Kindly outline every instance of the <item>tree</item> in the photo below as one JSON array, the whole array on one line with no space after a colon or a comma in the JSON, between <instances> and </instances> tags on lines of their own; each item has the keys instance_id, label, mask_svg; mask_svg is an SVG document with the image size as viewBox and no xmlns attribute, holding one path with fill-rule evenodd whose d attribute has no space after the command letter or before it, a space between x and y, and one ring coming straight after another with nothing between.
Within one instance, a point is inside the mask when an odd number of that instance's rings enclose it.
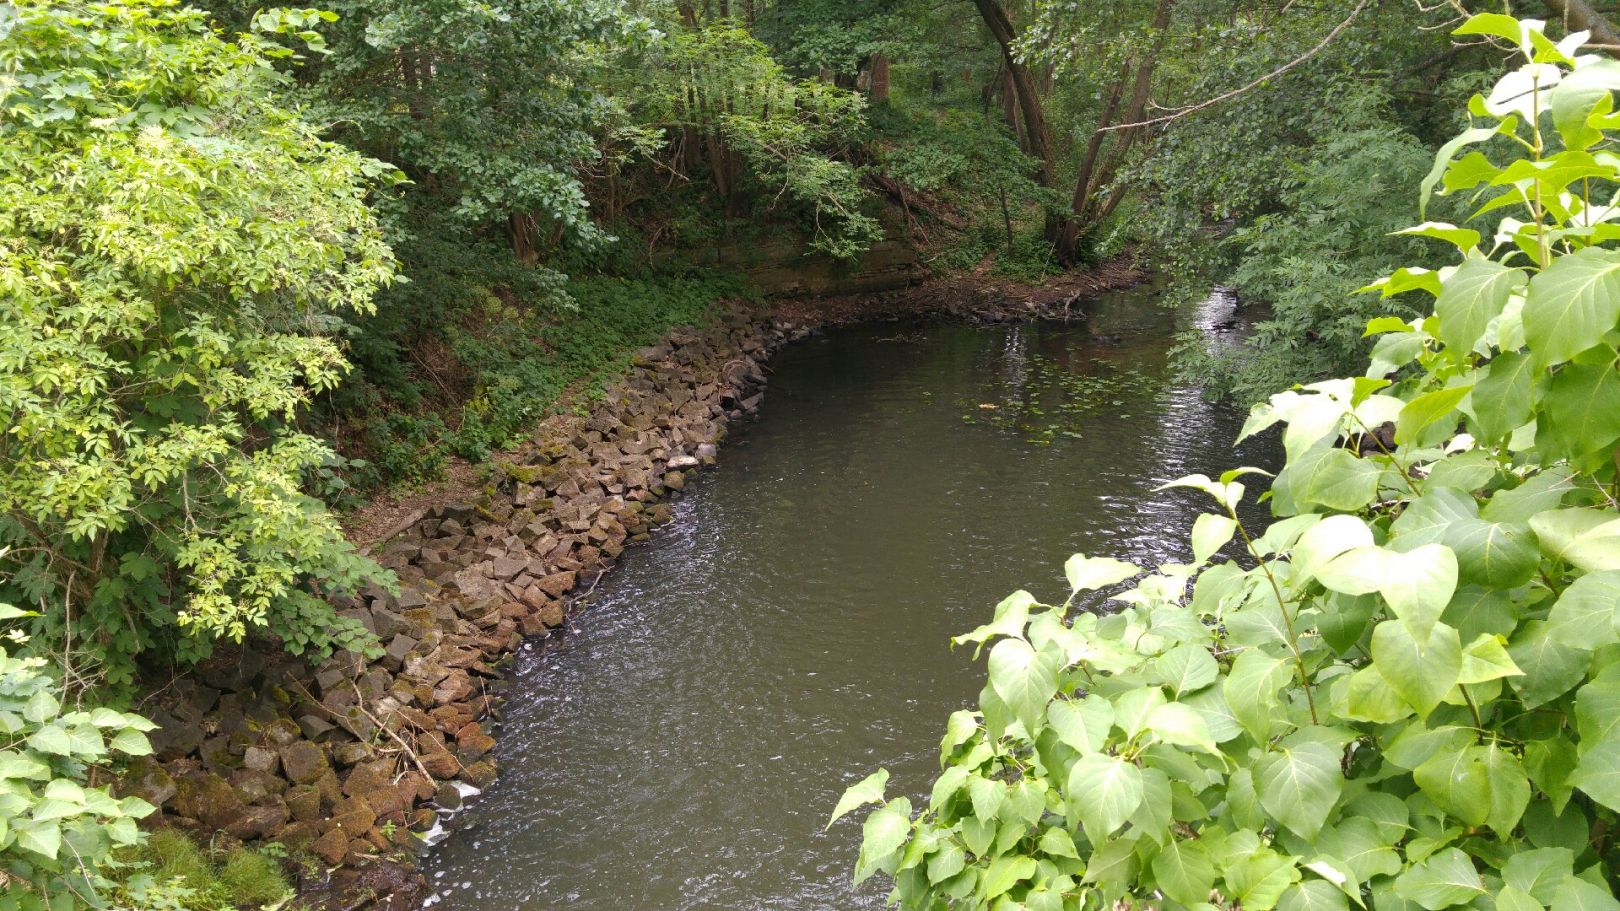
<instances>
[{"instance_id":1,"label":"tree","mask_svg":"<svg viewBox=\"0 0 1620 911\"><path fill-rule=\"evenodd\" d=\"M131 682L138 656L189 662L207 655L214 639L268 631L297 653L367 645L365 630L336 616L325 596L387 578L375 563L356 554L324 507L302 490L306 475L333 458L327 447L292 424L311 394L336 384L348 365L332 334L343 315L370 311L373 294L394 277L394 260L367 200L395 172L331 141L274 100L284 82L268 64L291 53L252 33L228 42L209 28L202 13L165 0L100 3L19 0L0 48L0 333L0 402L10 426L0 445L0 536L8 593L41 611L35 645L57 653L76 687L102 673L112 685ZM256 18L260 30L302 33L325 16L281 11Z\"/></svg>"},{"instance_id":2,"label":"tree","mask_svg":"<svg viewBox=\"0 0 1620 911\"><path fill-rule=\"evenodd\" d=\"M1620 868L1616 852L1620 607L1620 349L1620 255L1610 223L1620 164L1594 153L1610 142L1620 63L1577 54L1584 34L1555 44L1536 23L1485 13L1457 30L1511 42L1524 63L1470 103L1472 126L1441 149L1421 189L1466 197L1495 222L1493 233L1429 221L1410 232L1456 250L1452 264L1437 270L1402 268L1372 286L1384 296L1431 295L1432 313L1375 319L1366 331L1381 338L1363 375L1297 387L1254 409L1244 437L1282 423L1286 463L1268 492L1277 521L1261 533L1238 517L1252 467L1174 481L1215 501L1190 529L1192 561L1147 568L1078 554L1065 564L1069 596L1050 606L1021 591L1001 602L990 622L954 641L990 651L978 710L953 714L941 748L942 771L924 808L886 795L882 771L848 789L833 818L870 803L856 879L887 872L903 908L1153 909L1616 908Z\"/></svg>"}]
</instances>

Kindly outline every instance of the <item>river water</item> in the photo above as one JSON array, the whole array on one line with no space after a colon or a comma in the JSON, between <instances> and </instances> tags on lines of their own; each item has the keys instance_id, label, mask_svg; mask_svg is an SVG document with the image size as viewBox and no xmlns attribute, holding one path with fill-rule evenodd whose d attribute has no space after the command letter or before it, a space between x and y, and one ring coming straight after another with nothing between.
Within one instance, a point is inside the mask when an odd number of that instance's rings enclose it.
<instances>
[{"instance_id":1,"label":"river water","mask_svg":"<svg viewBox=\"0 0 1620 911\"><path fill-rule=\"evenodd\" d=\"M1188 490L1154 492L1160 484L1187 474L1271 461L1270 452L1231 449L1242 418L1169 381L1165 359L1175 330L1195 325L1212 331L1229 321L1230 302L1217 298L1178 314L1145 289L1108 296L1091 306L1089 323L981 328L949 323L853 328L790 347L777 355L762 419L734 427L718 468L701 476L651 545L629 550L566 637L521 651L499 744L500 779L456 821L464 825L426 861L436 908L451 911L847 911L882 907L886 886L874 880L853 891L849 882L861 833L856 817L822 830L842 789L881 765L891 770L890 794L926 795L937 769L937 746L947 714L972 702L984 673L947 640L985 621L996 601L1019 587L1051 600L1064 596L1061 565L1072 552L1116 555L1146 565L1189 558L1186 530L1206 504Z\"/></svg>"}]
</instances>

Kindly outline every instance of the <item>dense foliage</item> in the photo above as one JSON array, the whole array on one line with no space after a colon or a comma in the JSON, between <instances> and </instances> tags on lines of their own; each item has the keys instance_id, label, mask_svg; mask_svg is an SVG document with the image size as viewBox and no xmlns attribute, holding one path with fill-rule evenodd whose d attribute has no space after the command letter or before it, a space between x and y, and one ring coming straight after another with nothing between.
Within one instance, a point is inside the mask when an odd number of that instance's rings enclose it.
<instances>
[{"instance_id":1,"label":"dense foliage","mask_svg":"<svg viewBox=\"0 0 1620 911\"><path fill-rule=\"evenodd\" d=\"M373 292L392 278L394 263L366 197L390 169L328 140L272 100L276 46L249 34L229 42L208 28L202 13L159 0L105 4L24 0L0 24L0 91L0 397L9 425L0 447L0 542L12 547L4 561L11 595L40 610L39 645L61 651L79 686L101 673L110 684L129 683L139 654L188 661L205 656L216 637L242 638L250 629L268 629L296 653L364 643L364 630L338 619L322 594L380 577L378 566L356 555L322 505L302 490L307 473L331 459L326 445L291 424L313 393L333 387L347 367L332 333L341 314L369 311ZM262 16L259 27L285 31L319 16L288 13Z\"/></svg>"},{"instance_id":2,"label":"dense foliage","mask_svg":"<svg viewBox=\"0 0 1620 911\"><path fill-rule=\"evenodd\" d=\"M87 711L63 707L61 682L45 670L45 659L17 657L0 645L0 909L7 911L53 911L100 905L112 885L102 876L116 849L137 844L142 836L135 823L156 809L138 797L114 798L105 787L86 787L89 770L120 756L144 756L153 751L144 733L155 726L141 717L100 707ZM27 613L0 603L0 621L16 621Z\"/></svg>"},{"instance_id":3,"label":"dense foliage","mask_svg":"<svg viewBox=\"0 0 1620 911\"><path fill-rule=\"evenodd\" d=\"M1372 321L1379 340L1364 376L1306 384L1256 407L1244 435L1282 424L1287 461L1267 495L1278 521L1262 532L1239 521L1248 468L1175 482L1208 494L1219 507L1191 528L1192 562L1145 569L1106 557L1076 556L1065 566L1072 594L1051 606L1022 591L1000 603L991 622L955 641L990 650L979 710L953 714L940 750L942 770L924 806L885 796L884 772L852 786L834 816L871 802L857 878L888 872L903 908L1066 909L1136 907L1220 909L1620 909L1613 828L1619 809L1620 512L1615 499L1620 418L1620 259L1612 198L1620 164L1605 148L1614 127L1620 63L1579 52L1584 33L1555 44L1538 23L1487 13L1458 30L1511 43L1523 64L1469 102L1470 128L1443 148L1423 186L1466 201L1490 232L1427 221L1410 233L1457 246L1460 260L1441 269L1400 268L1375 286L1386 295L1433 295L1432 313ZM1072 610L1080 598L1112 590L1116 610Z\"/></svg>"}]
</instances>

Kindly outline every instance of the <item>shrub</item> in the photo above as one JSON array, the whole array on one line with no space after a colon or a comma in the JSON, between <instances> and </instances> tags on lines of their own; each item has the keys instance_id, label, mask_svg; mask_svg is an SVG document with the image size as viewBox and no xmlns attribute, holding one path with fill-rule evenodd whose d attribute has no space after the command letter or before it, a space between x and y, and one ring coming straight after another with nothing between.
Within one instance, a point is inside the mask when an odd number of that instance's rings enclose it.
<instances>
[{"instance_id":1,"label":"shrub","mask_svg":"<svg viewBox=\"0 0 1620 911\"><path fill-rule=\"evenodd\" d=\"M1612 204L1620 163L1607 149L1620 61L1576 54L1584 33L1554 45L1535 23L1481 14L1458 31L1509 41L1528 61L1468 105L1475 125L1444 147L1422 188L1466 197L1497 220L1485 243L1477 230L1429 222L1411 233L1456 245L1462 260L1441 270L1402 269L1374 286L1384 294L1434 294L1431 315L1374 320L1368 331L1380 336L1366 374L1282 392L1255 410L1245 436L1282 423L1286 464L1267 494L1278 520L1261 534L1238 521L1248 468L1175 482L1207 493L1219 506L1191 527L1192 562L1144 569L1115 559L1075 555L1066 566L1071 595L1053 606L1020 591L999 604L992 622L956 640L990 650L979 710L954 713L941 748L942 771L920 811L905 796L886 800L883 771L849 789L833 818L871 801L856 878L890 873L903 908L1154 909L1614 909L1620 790L1620 368L1620 258ZM1080 598L1130 581L1111 612L1071 610ZM1232 541L1245 559L1211 562Z\"/></svg>"},{"instance_id":2,"label":"shrub","mask_svg":"<svg viewBox=\"0 0 1620 911\"><path fill-rule=\"evenodd\" d=\"M103 874L116 848L134 845L142 838L135 822L156 809L137 797L115 798L104 788L86 786L91 770L118 756L141 756L153 752L144 732L156 727L144 718L103 708L86 711L65 709L60 681L46 672L44 659L16 657L0 645L0 887L0 908L4 911L60 911L96 905L109 884ZM26 617L25 612L0 603L0 621Z\"/></svg>"},{"instance_id":3,"label":"shrub","mask_svg":"<svg viewBox=\"0 0 1620 911\"><path fill-rule=\"evenodd\" d=\"M10 422L0 448L0 543L15 546L4 566L20 602L54 606L39 621L40 644L100 663L110 684L128 683L141 652L188 662L207 655L212 640L267 628L295 652L362 645L365 631L334 616L322 590L355 588L383 572L346 543L335 521L301 488L307 476L332 458L326 445L289 427L312 393L335 385L348 365L330 337L342 314L367 312L373 292L393 275L393 260L365 197L389 168L327 141L273 99L281 80L268 62L291 53L251 34L229 42L208 27L202 13L164 0L106 2L18 0L0 20L0 100L0 405ZM296 30L319 18L311 13L267 13L256 20L265 29Z\"/></svg>"}]
</instances>

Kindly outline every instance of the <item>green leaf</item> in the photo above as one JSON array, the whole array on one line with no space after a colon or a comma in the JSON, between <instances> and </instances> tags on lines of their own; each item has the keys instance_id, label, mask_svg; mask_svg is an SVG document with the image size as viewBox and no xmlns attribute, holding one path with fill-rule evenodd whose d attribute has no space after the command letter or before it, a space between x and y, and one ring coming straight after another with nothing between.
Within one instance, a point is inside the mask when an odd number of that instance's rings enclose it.
<instances>
[{"instance_id":1,"label":"green leaf","mask_svg":"<svg viewBox=\"0 0 1620 911\"><path fill-rule=\"evenodd\" d=\"M1421 394L1410 400L1401 410L1396 423L1395 441L1402 445L1413 443L1423 431L1455 412L1462 401L1471 390L1471 386L1455 386Z\"/></svg>"},{"instance_id":2,"label":"green leaf","mask_svg":"<svg viewBox=\"0 0 1620 911\"><path fill-rule=\"evenodd\" d=\"M1076 701L1058 700L1051 703L1047 710L1047 724L1058 736L1061 741L1082 754L1100 752L1114 723L1114 712L1111 704L1103 697L1092 695Z\"/></svg>"},{"instance_id":3,"label":"green leaf","mask_svg":"<svg viewBox=\"0 0 1620 911\"><path fill-rule=\"evenodd\" d=\"M1332 884L1320 879L1313 879L1293 885L1282 895L1276 907L1280 911L1348 911L1349 905L1345 893Z\"/></svg>"},{"instance_id":4,"label":"green leaf","mask_svg":"<svg viewBox=\"0 0 1620 911\"><path fill-rule=\"evenodd\" d=\"M863 826L863 840L855 877L856 885L898 859L899 851L912 830L909 804L903 797L873 812L866 820Z\"/></svg>"},{"instance_id":5,"label":"green leaf","mask_svg":"<svg viewBox=\"0 0 1620 911\"><path fill-rule=\"evenodd\" d=\"M1151 868L1157 887L1167 896L1184 905L1194 905L1207 900L1215 879L1215 867L1201 845L1195 841L1172 840L1152 859Z\"/></svg>"},{"instance_id":6,"label":"green leaf","mask_svg":"<svg viewBox=\"0 0 1620 911\"><path fill-rule=\"evenodd\" d=\"M1142 771L1134 764L1117 757L1094 753L1081 758L1070 770L1066 791L1067 801L1075 818L1079 818L1092 844L1100 844L1123 824L1143 801Z\"/></svg>"},{"instance_id":7,"label":"green leaf","mask_svg":"<svg viewBox=\"0 0 1620 911\"><path fill-rule=\"evenodd\" d=\"M1371 645L1374 666L1395 691L1425 719L1459 680L1462 662L1462 648L1456 630L1442 623L1435 623L1426 642L1420 643L1414 639L1406 624L1398 622L1382 622L1374 630Z\"/></svg>"},{"instance_id":8,"label":"green leaf","mask_svg":"<svg viewBox=\"0 0 1620 911\"><path fill-rule=\"evenodd\" d=\"M73 742L67 731L59 724L54 723L38 728L27 740L29 747L38 752L55 755L68 756L73 754Z\"/></svg>"},{"instance_id":9,"label":"green leaf","mask_svg":"<svg viewBox=\"0 0 1620 911\"><path fill-rule=\"evenodd\" d=\"M1042 835L1038 842L1038 850L1050 856L1081 859L1072 837L1066 830L1059 828L1049 828Z\"/></svg>"},{"instance_id":10,"label":"green leaf","mask_svg":"<svg viewBox=\"0 0 1620 911\"><path fill-rule=\"evenodd\" d=\"M1393 232L1401 236L1417 236L1441 240L1455 246L1465 255L1479 244L1481 236L1478 231L1442 222L1426 222L1419 225ZM1462 268L1468 268L1466 263Z\"/></svg>"},{"instance_id":11,"label":"green leaf","mask_svg":"<svg viewBox=\"0 0 1620 911\"><path fill-rule=\"evenodd\" d=\"M1424 213L1435 188L1450 165L1457 152L1465 146L1486 141L1498 135L1499 129L1494 127L1469 128L1443 145L1437 152L1433 166L1420 185L1420 214Z\"/></svg>"},{"instance_id":12,"label":"green leaf","mask_svg":"<svg viewBox=\"0 0 1620 911\"><path fill-rule=\"evenodd\" d=\"M1386 551L1381 567L1383 577L1378 580L1378 589L1417 642L1426 639L1455 592L1458 578L1458 563L1455 554L1444 545L1425 545L1404 553Z\"/></svg>"},{"instance_id":13,"label":"green leaf","mask_svg":"<svg viewBox=\"0 0 1620 911\"><path fill-rule=\"evenodd\" d=\"M1510 640L1508 648L1509 657L1525 672L1523 676L1510 678L1509 682L1528 708L1540 707L1566 693L1583 679L1591 661L1590 652L1564 644L1553 637L1550 624L1545 621L1531 620L1521 625Z\"/></svg>"},{"instance_id":14,"label":"green leaf","mask_svg":"<svg viewBox=\"0 0 1620 911\"><path fill-rule=\"evenodd\" d=\"M826 828L830 828L833 823L855 809L868 804L882 802L889 775L888 770L879 770L846 789L836 806Z\"/></svg>"},{"instance_id":15,"label":"green leaf","mask_svg":"<svg viewBox=\"0 0 1620 911\"><path fill-rule=\"evenodd\" d=\"M1548 635L1557 641L1570 647L1589 651L1620 642L1620 579L1620 570L1587 574L1578 578L1558 597L1547 617Z\"/></svg>"},{"instance_id":16,"label":"green leaf","mask_svg":"<svg viewBox=\"0 0 1620 911\"><path fill-rule=\"evenodd\" d=\"M1036 652L1028 643L1021 639L1002 639L993 647L989 656L988 667L990 684L996 695L1010 708L1032 738L1039 730L1039 720L1045 715L1047 703L1057 691L1057 674L1052 662Z\"/></svg>"},{"instance_id":17,"label":"green leaf","mask_svg":"<svg viewBox=\"0 0 1620 911\"><path fill-rule=\"evenodd\" d=\"M929 882L936 885L960 873L966 866L965 855L961 847L953 843L947 843L941 850L929 857L926 869Z\"/></svg>"},{"instance_id":18,"label":"green leaf","mask_svg":"<svg viewBox=\"0 0 1620 911\"><path fill-rule=\"evenodd\" d=\"M1531 419L1533 382L1542 374L1529 355L1511 352L1497 355L1485 369L1484 375L1475 386L1470 402L1470 410L1475 420L1475 429L1480 439L1491 444L1499 443Z\"/></svg>"},{"instance_id":19,"label":"green leaf","mask_svg":"<svg viewBox=\"0 0 1620 911\"><path fill-rule=\"evenodd\" d=\"M153 754L153 749L146 735L132 729L125 729L118 732L109 743L110 748L129 756L144 756Z\"/></svg>"},{"instance_id":20,"label":"green leaf","mask_svg":"<svg viewBox=\"0 0 1620 911\"><path fill-rule=\"evenodd\" d=\"M1526 337L1532 357L1540 365L1559 364L1598 344L1620 319L1620 254L1596 247L1589 247L1553 260L1530 281L1523 314Z\"/></svg>"},{"instance_id":21,"label":"green leaf","mask_svg":"<svg viewBox=\"0 0 1620 911\"><path fill-rule=\"evenodd\" d=\"M1469 902L1485 892L1484 883L1468 855L1456 848L1445 848L1401 874L1396 881L1396 893L1430 911L1439 911Z\"/></svg>"},{"instance_id":22,"label":"green leaf","mask_svg":"<svg viewBox=\"0 0 1620 911\"><path fill-rule=\"evenodd\" d=\"M1477 684L1503 678L1522 675L1523 671L1514 663L1504 647L1500 637L1493 634L1481 633L1464 648L1458 683L1464 685Z\"/></svg>"},{"instance_id":23,"label":"green leaf","mask_svg":"<svg viewBox=\"0 0 1620 911\"><path fill-rule=\"evenodd\" d=\"M1543 425L1552 445L1546 447L1551 454L1576 459L1590 453L1609 450L1620 436L1620 375L1611 364L1597 365L1567 364L1552 377L1543 406L1545 418Z\"/></svg>"},{"instance_id":24,"label":"green leaf","mask_svg":"<svg viewBox=\"0 0 1620 911\"><path fill-rule=\"evenodd\" d=\"M1589 573L1620 569L1620 515L1609 511L1583 508L1573 508L1541 513L1531 518L1530 524L1544 553L1556 559L1561 559Z\"/></svg>"},{"instance_id":25,"label":"green leaf","mask_svg":"<svg viewBox=\"0 0 1620 911\"><path fill-rule=\"evenodd\" d=\"M1392 876L1400 872L1404 865L1391 843L1386 840L1374 821L1347 813L1336 826L1324 829L1317 838L1317 846L1324 854L1337 860L1358 883L1364 883L1378 876Z\"/></svg>"},{"instance_id":26,"label":"green leaf","mask_svg":"<svg viewBox=\"0 0 1620 911\"><path fill-rule=\"evenodd\" d=\"M1276 692L1290 678L1290 667L1287 661L1268 655L1256 648L1248 648L1239 655L1223 684L1223 693L1234 717L1255 740L1263 743L1269 740L1274 724L1274 716L1280 704Z\"/></svg>"},{"instance_id":27,"label":"green leaf","mask_svg":"<svg viewBox=\"0 0 1620 911\"><path fill-rule=\"evenodd\" d=\"M1123 582L1141 573L1141 568L1129 563L1110 558L1087 557L1076 553L1065 562L1065 574L1072 591L1076 593L1104 588Z\"/></svg>"},{"instance_id":28,"label":"green leaf","mask_svg":"<svg viewBox=\"0 0 1620 911\"><path fill-rule=\"evenodd\" d=\"M1339 447L1326 446L1310 451L1297 461L1292 461L1282 475L1287 477L1299 502L1341 512L1352 512L1369 504L1376 494L1380 468Z\"/></svg>"},{"instance_id":29,"label":"green leaf","mask_svg":"<svg viewBox=\"0 0 1620 911\"><path fill-rule=\"evenodd\" d=\"M57 856L61 846L61 831L56 822L49 821L43 822L20 820L14 820L12 824L12 832L19 847L54 860Z\"/></svg>"},{"instance_id":30,"label":"green leaf","mask_svg":"<svg viewBox=\"0 0 1620 911\"><path fill-rule=\"evenodd\" d=\"M1161 742L1198 748L1212 755L1221 756L1220 751L1213 740L1207 724L1202 715L1189 706L1172 702L1156 707L1148 717L1147 728Z\"/></svg>"},{"instance_id":31,"label":"green leaf","mask_svg":"<svg viewBox=\"0 0 1620 911\"><path fill-rule=\"evenodd\" d=\"M1557 891L1563 882L1574 875L1574 855L1572 851L1562 848L1545 848L1516 851L1502 867L1502 879L1507 886L1514 888L1529 896L1539 903L1545 904L1553 901Z\"/></svg>"},{"instance_id":32,"label":"green leaf","mask_svg":"<svg viewBox=\"0 0 1620 911\"><path fill-rule=\"evenodd\" d=\"M1491 322L1501 315L1513 291L1525 286L1528 280L1523 270L1509 267L1497 261L1480 257L1470 257L1445 281L1435 304L1435 312L1440 321L1437 334L1456 360L1464 360L1485 334Z\"/></svg>"},{"instance_id":33,"label":"green leaf","mask_svg":"<svg viewBox=\"0 0 1620 911\"><path fill-rule=\"evenodd\" d=\"M1212 514L1202 514L1195 520L1191 536L1195 563L1200 564L1206 563L1218 550L1229 542L1236 531L1238 526L1236 520L1228 516Z\"/></svg>"},{"instance_id":34,"label":"green leaf","mask_svg":"<svg viewBox=\"0 0 1620 911\"><path fill-rule=\"evenodd\" d=\"M1262 806L1281 824L1307 841L1314 840L1343 791L1344 779L1340 764L1341 754L1324 743L1305 741L1270 754L1263 760L1257 771L1256 781Z\"/></svg>"},{"instance_id":35,"label":"green leaf","mask_svg":"<svg viewBox=\"0 0 1620 911\"><path fill-rule=\"evenodd\" d=\"M1559 911L1620 911L1620 901L1616 900L1611 890L1578 877L1571 877L1564 881L1555 894L1550 907Z\"/></svg>"},{"instance_id":36,"label":"green leaf","mask_svg":"<svg viewBox=\"0 0 1620 911\"><path fill-rule=\"evenodd\" d=\"M1203 689L1216 681L1219 675L1219 666L1206 647L1192 643L1184 643L1171 649L1154 660L1152 666L1155 675L1172 689L1177 697Z\"/></svg>"},{"instance_id":37,"label":"green leaf","mask_svg":"<svg viewBox=\"0 0 1620 911\"><path fill-rule=\"evenodd\" d=\"M981 903L987 903L1011 890L1016 884L1033 876L1036 871L1036 863L1032 858L1020 856L1005 855L993 859L980 881L978 896Z\"/></svg>"},{"instance_id":38,"label":"green leaf","mask_svg":"<svg viewBox=\"0 0 1620 911\"><path fill-rule=\"evenodd\" d=\"M1413 779L1423 791L1438 807L1470 826L1484 825L1490 809L1490 782L1485 768L1483 750L1476 746L1460 751L1441 751L1413 770Z\"/></svg>"}]
</instances>

